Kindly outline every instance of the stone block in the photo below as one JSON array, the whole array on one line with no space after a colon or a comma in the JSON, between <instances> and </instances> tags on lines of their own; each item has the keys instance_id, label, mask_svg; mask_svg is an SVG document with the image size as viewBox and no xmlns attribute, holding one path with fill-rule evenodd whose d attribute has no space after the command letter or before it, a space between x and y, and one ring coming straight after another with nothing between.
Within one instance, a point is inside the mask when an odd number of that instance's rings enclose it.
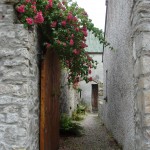
<instances>
[{"instance_id":1,"label":"stone block","mask_svg":"<svg viewBox=\"0 0 150 150\"><path fill-rule=\"evenodd\" d=\"M149 125L150 127L150 114L149 116L148 114L144 116L144 126L148 127Z\"/></svg>"},{"instance_id":2,"label":"stone block","mask_svg":"<svg viewBox=\"0 0 150 150\"><path fill-rule=\"evenodd\" d=\"M143 103L144 102L145 113L150 113L150 90L145 90L147 91L143 91L143 101L144 99Z\"/></svg>"},{"instance_id":3,"label":"stone block","mask_svg":"<svg viewBox=\"0 0 150 150\"><path fill-rule=\"evenodd\" d=\"M18 104L23 105L27 103L27 98L22 98L7 96L8 95L4 96L0 96L0 105L4 105L8 104L6 105L11 104Z\"/></svg>"},{"instance_id":4,"label":"stone block","mask_svg":"<svg viewBox=\"0 0 150 150\"><path fill-rule=\"evenodd\" d=\"M137 85L141 88L148 89L150 89L150 77L149 76L147 77L141 77L139 80L139 84Z\"/></svg>"},{"instance_id":5,"label":"stone block","mask_svg":"<svg viewBox=\"0 0 150 150\"><path fill-rule=\"evenodd\" d=\"M150 136L150 129L146 128L142 130L144 131L143 132L144 140L145 138L143 145L145 143L147 145L146 143L149 142ZM150 143L149 144L150 146Z\"/></svg>"},{"instance_id":6,"label":"stone block","mask_svg":"<svg viewBox=\"0 0 150 150\"><path fill-rule=\"evenodd\" d=\"M20 86L14 85L4 84L0 84L0 95L4 94L8 94L9 92L9 94L17 92L20 88L18 87Z\"/></svg>"},{"instance_id":7,"label":"stone block","mask_svg":"<svg viewBox=\"0 0 150 150\"><path fill-rule=\"evenodd\" d=\"M26 106L25 106L21 109L20 113L20 116L23 118L27 118L29 113L28 107Z\"/></svg>"},{"instance_id":8,"label":"stone block","mask_svg":"<svg viewBox=\"0 0 150 150\"><path fill-rule=\"evenodd\" d=\"M142 67L141 65L142 69L142 74L145 74L150 73L150 66L149 68L150 64L150 56L143 56L141 59Z\"/></svg>"},{"instance_id":9,"label":"stone block","mask_svg":"<svg viewBox=\"0 0 150 150\"><path fill-rule=\"evenodd\" d=\"M13 148L13 150L28 150L25 148Z\"/></svg>"},{"instance_id":10,"label":"stone block","mask_svg":"<svg viewBox=\"0 0 150 150\"><path fill-rule=\"evenodd\" d=\"M0 4L3 3L12 3L13 4L18 2L18 0L1 0L0 3Z\"/></svg>"},{"instance_id":11,"label":"stone block","mask_svg":"<svg viewBox=\"0 0 150 150\"><path fill-rule=\"evenodd\" d=\"M8 5L4 4L1 4L0 8L1 6L0 11L0 24L3 23L9 23L13 24L16 19L14 7L13 5L6 4Z\"/></svg>"},{"instance_id":12,"label":"stone block","mask_svg":"<svg viewBox=\"0 0 150 150\"><path fill-rule=\"evenodd\" d=\"M27 48L23 48L13 49L13 50L9 48L2 48L0 51L0 58L6 57L11 58L15 58L16 57L29 59L30 57L29 50L28 52Z\"/></svg>"},{"instance_id":13,"label":"stone block","mask_svg":"<svg viewBox=\"0 0 150 150\"><path fill-rule=\"evenodd\" d=\"M21 58L17 58L13 59L9 60L10 59L5 60L4 65L5 66L9 67L12 66L18 66L22 65L29 66L29 60L28 60Z\"/></svg>"},{"instance_id":14,"label":"stone block","mask_svg":"<svg viewBox=\"0 0 150 150\"><path fill-rule=\"evenodd\" d=\"M11 123L17 123L19 121L19 117L18 113L7 113L6 119L6 123L11 124L9 123L13 124Z\"/></svg>"},{"instance_id":15,"label":"stone block","mask_svg":"<svg viewBox=\"0 0 150 150\"><path fill-rule=\"evenodd\" d=\"M7 127L5 131L4 136L5 143L11 146L17 144L18 144L17 131L17 126L10 126L12 127Z\"/></svg>"},{"instance_id":16,"label":"stone block","mask_svg":"<svg viewBox=\"0 0 150 150\"><path fill-rule=\"evenodd\" d=\"M139 52L137 51L143 50L150 51L150 42L149 44L150 36L150 32L140 32L139 34L135 35L133 43L134 46L133 47L134 51Z\"/></svg>"},{"instance_id":17,"label":"stone block","mask_svg":"<svg viewBox=\"0 0 150 150\"><path fill-rule=\"evenodd\" d=\"M4 143L0 143L0 150L7 150L6 147Z\"/></svg>"},{"instance_id":18,"label":"stone block","mask_svg":"<svg viewBox=\"0 0 150 150\"><path fill-rule=\"evenodd\" d=\"M6 118L4 114L0 114L0 123L1 123L4 122L2 123L6 122Z\"/></svg>"}]
</instances>

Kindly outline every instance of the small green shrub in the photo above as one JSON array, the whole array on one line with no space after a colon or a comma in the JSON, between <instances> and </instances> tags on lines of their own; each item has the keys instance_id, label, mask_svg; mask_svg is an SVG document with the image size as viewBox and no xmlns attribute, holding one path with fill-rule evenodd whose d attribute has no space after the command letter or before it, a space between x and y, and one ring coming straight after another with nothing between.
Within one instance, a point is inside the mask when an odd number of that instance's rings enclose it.
<instances>
[{"instance_id":1,"label":"small green shrub","mask_svg":"<svg viewBox=\"0 0 150 150\"><path fill-rule=\"evenodd\" d=\"M78 104L77 106L77 110L76 110L78 114L85 114L86 110L86 106L81 104Z\"/></svg>"},{"instance_id":2,"label":"small green shrub","mask_svg":"<svg viewBox=\"0 0 150 150\"><path fill-rule=\"evenodd\" d=\"M72 118L71 118L68 116L64 114L64 115L61 116L60 123L60 135L67 136L81 136L82 134L83 128L80 126L81 125L75 122L73 122Z\"/></svg>"},{"instance_id":3,"label":"small green shrub","mask_svg":"<svg viewBox=\"0 0 150 150\"><path fill-rule=\"evenodd\" d=\"M78 111L76 110L74 111L73 111L72 115L72 119L76 121L80 121L84 119L83 115L82 115L76 112Z\"/></svg>"}]
</instances>

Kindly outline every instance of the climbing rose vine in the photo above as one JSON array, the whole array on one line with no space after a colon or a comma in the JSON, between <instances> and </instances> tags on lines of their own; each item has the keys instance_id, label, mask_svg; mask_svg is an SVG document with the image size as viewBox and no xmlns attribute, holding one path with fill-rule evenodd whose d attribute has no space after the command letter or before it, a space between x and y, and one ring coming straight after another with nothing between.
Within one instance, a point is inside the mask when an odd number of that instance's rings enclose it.
<instances>
[{"instance_id":1,"label":"climbing rose vine","mask_svg":"<svg viewBox=\"0 0 150 150\"><path fill-rule=\"evenodd\" d=\"M36 24L41 32L42 34L43 45L46 50L54 51L58 54L59 58L62 63L64 67L68 68L68 79L69 83L77 84L80 80L84 80L87 82L92 81L91 72L91 68L96 68L97 62L92 59L85 50L86 46L86 38L88 34L87 30L91 31L99 39L100 43L102 43L106 46L109 44L104 40L102 31L94 27L93 23L92 23L84 9L79 7L77 3L70 1L72 0L67 1L51 0L20 0L16 7L16 11L18 12L18 16L21 22L26 27L30 27Z\"/></svg>"}]
</instances>

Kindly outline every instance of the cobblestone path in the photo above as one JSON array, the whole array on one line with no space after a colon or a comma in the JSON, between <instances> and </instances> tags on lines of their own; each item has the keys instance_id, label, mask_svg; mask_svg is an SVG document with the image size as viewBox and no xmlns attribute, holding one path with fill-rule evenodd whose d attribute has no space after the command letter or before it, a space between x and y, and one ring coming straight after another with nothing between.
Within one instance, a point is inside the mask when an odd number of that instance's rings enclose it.
<instances>
[{"instance_id":1,"label":"cobblestone path","mask_svg":"<svg viewBox=\"0 0 150 150\"><path fill-rule=\"evenodd\" d=\"M85 131L84 135L81 137L62 137L60 140L60 146L59 150L121 150L115 141L111 136L103 125L99 118L97 114L88 114L85 119L85 120L82 121L81 124L83 127Z\"/></svg>"}]
</instances>

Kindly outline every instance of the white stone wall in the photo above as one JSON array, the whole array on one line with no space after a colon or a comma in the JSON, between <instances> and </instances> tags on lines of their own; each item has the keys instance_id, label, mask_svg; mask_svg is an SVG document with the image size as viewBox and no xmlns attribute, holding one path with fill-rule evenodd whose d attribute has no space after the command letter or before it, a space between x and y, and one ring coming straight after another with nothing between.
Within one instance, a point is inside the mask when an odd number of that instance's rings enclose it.
<instances>
[{"instance_id":1,"label":"white stone wall","mask_svg":"<svg viewBox=\"0 0 150 150\"><path fill-rule=\"evenodd\" d=\"M120 0L116 2L116 0L108 0L108 9L106 29L106 39L110 42L114 49L113 51L107 48L104 51L104 97L107 97L107 102L104 101L104 103L101 108L102 108L102 118L107 127L112 133L118 142L123 146L123 150L135 150L135 121L134 114L135 116L134 107L134 86L133 69L133 65L132 38L131 15L133 5L132 1L126 0ZM107 69L107 75L105 74Z\"/></svg>"},{"instance_id":2,"label":"white stone wall","mask_svg":"<svg viewBox=\"0 0 150 150\"><path fill-rule=\"evenodd\" d=\"M24 28L22 24L15 24L16 20L15 16L13 0L1 0L0 3L0 150L39 150L39 74L37 54L37 37L35 33L35 30L30 32ZM9 2L7 4L4 2Z\"/></svg>"},{"instance_id":3,"label":"white stone wall","mask_svg":"<svg viewBox=\"0 0 150 150\"><path fill-rule=\"evenodd\" d=\"M71 116L73 111L76 109L77 105L79 102L80 101L79 94L72 86L71 84L70 87L67 83L67 70L63 69L62 68L61 79L61 85L60 94L61 94L59 99L60 103L60 113L62 114L66 114L70 116Z\"/></svg>"}]
</instances>

